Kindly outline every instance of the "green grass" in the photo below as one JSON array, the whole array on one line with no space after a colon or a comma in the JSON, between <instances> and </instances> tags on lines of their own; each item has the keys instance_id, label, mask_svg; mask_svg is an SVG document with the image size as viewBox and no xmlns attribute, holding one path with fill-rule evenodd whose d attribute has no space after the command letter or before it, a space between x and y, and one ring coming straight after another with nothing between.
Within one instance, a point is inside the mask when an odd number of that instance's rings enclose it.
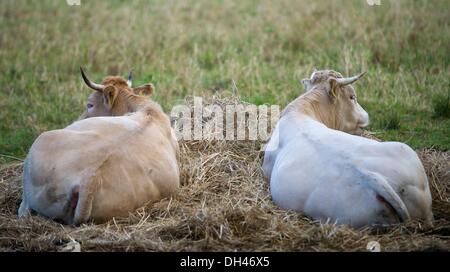
<instances>
[{"instance_id":1,"label":"green grass","mask_svg":"<svg viewBox=\"0 0 450 272\"><path fill-rule=\"evenodd\" d=\"M444 95L436 96L433 100L433 106L434 112L433 117L438 118L450 118L450 92L448 92L446 96Z\"/></svg>"},{"instance_id":2,"label":"green grass","mask_svg":"<svg viewBox=\"0 0 450 272\"><path fill-rule=\"evenodd\" d=\"M303 92L299 80L309 75L313 69L332 68L347 75L367 70L366 78L355 85L360 102L370 114L372 123L369 129L384 140L393 140L405 142L414 148L433 147L443 150L450 149L449 87L450 33L450 2L437 0L429 1L383 1L381 6L368 6L365 0L343 1L298 1L294 0L274 1L82 1L82 6L69 6L63 1L1 0L0 5L0 72L0 154L24 157L36 136L44 131L64 127L81 115L89 90L82 84L78 68L82 64L94 80L100 81L103 76L111 74L125 74L133 68L137 84L151 81L156 87L154 99L162 104L166 112L186 95L200 95L232 90L234 81L243 100L258 104L269 103L283 106Z\"/></svg>"}]
</instances>

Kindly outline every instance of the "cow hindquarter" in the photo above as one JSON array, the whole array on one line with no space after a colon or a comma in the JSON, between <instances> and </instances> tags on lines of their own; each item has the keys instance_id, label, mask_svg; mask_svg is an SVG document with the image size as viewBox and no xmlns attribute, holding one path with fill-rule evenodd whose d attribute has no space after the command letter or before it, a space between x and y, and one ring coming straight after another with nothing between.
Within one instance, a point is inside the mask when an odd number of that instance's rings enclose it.
<instances>
[{"instance_id":1,"label":"cow hindquarter","mask_svg":"<svg viewBox=\"0 0 450 272\"><path fill-rule=\"evenodd\" d=\"M361 163L361 167L369 171L377 173L384 177L389 184L402 200L405 204L412 219L421 219L431 223L433 217L431 209L432 200L427 177L422 164L416 153L410 148L404 144L393 142L387 142L371 147L375 151L371 151L371 155Z\"/></svg>"},{"instance_id":2,"label":"cow hindquarter","mask_svg":"<svg viewBox=\"0 0 450 272\"><path fill-rule=\"evenodd\" d=\"M46 217L66 223L71 223L73 218L73 209L70 205L70 200L72 191L80 182L83 177L83 172L76 176L74 176L69 173L60 173L58 164L45 163L41 160L33 158L33 154L29 154L24 164L23 185L23 193L22 203L19 209L19 216L26 215L28 212L33 211Z\"/></svg>"}]
</instances>

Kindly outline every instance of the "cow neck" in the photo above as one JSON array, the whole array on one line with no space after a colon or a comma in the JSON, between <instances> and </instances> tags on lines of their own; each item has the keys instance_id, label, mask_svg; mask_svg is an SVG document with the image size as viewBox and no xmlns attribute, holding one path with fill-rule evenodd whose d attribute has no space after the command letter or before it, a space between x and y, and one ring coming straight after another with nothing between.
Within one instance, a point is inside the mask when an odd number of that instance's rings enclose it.
<instances>
[{"instance_id":1,"label":"cow neck","mask_svg":"<svg viewBox=\"0 0 450 272\"><path fill-rule=\"evenodd\" d=\"M143 108L144 106L145 108L145 103L144 101L134 102L128 101L127 105L128 111L129 112L136 112Z\"/></svg>"},{"instance_id":2,"label":"cow neck","mask_svg":"<svg viewBox=\"0 0 450 272\"><path fill-rule=\"evenodd\" d=\"M123 109L126 111L124 112L131 113L136 112L140 110L145 107L148 104L145 98L137 96L133 97L129 97L126 99L125 100L125 106ZM118 110L119 114L117 115L123 115L119 113L123 110L119 109Z\"/></svg>"},{"instance_id":3,"label":"cow neck","mask_svg":"<svg viewBox=\"0 0 450 272\"><path fill-rule=\"evenodd\" d=\"M305 120L312 120L316 122L320 123L332 129L338 129L338 124L335 111L331 101L326 94L319 90L312 90L300 96L288 105L283 113L283 115L290 113L295 113L296 117Z\"/></svg>"}]
</instances>

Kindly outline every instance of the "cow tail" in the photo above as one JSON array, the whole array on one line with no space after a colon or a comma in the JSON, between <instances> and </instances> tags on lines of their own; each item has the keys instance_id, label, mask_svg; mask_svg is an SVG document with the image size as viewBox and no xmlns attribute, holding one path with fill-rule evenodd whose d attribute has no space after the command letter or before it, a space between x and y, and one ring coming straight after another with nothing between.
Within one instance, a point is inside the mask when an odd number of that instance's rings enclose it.
<instances>
[{"instance_id":1,"label":"cow tail","mask_svg":"<svg viewBox=\"0 0 450 272\"><path fill-rule=\"evenodd\" d=\"M73 220L73 225L79 225L86 222L90 219L91 215L93 202L95 194L97 190L96 181L96 176L89 178L73 189L72 192L71 202L73 203L72 206L75 210Z\"/></svg>"},{"instance_id":2,"label":"cow tail","mask_svg":"<svg viewBox=\"0 0 450 272\"><path fill-rule=\"evenodd\" d=\"M367 183L376 193L376 197L378 201L388 205L394 210L398 217L400 222L406 221L410 219L410 216L406 206L403 201L387 181L384 177L376 173L369 173L373 178Z\"/></svg>"}]
</instances>

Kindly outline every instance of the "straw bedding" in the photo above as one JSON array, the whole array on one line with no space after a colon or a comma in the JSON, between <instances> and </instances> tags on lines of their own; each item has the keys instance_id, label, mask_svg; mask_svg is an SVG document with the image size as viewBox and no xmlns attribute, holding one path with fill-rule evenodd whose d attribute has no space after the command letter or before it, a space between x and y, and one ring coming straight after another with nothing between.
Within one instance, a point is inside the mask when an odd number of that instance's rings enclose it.
<instances>
[{"instance_id":1,"label":"straw bedding","mask_svg":"<svg viewBox=\"0 0 450 272\"><path fill-rule=\"evenodd\" d=\"M366 251L367 242L379 241L382 251L449 251L450 244L450 153L429 149L417 151L427 171L433 198L433 211L436 219L433 227L425 227L419 222L410 222L381 229L366 228L358 230L343 226L319 225L299 213L281 210L272 203L267 182L262 176L261 169L262 156L261 143L257 141L180 141L182 186L173 197L142 207L125 218L117 218L103 224L87 224L77 227L65 226L38 216L21 219L17 219L17 212L21 199L21 180L22 162L9 163L0 165L0 251L59 251L70 250L67 245L71 243L79 244L81 251ZM236 99L212 97L208 102L221 106L239 103Z\"/></svg>"}]
</instances>

